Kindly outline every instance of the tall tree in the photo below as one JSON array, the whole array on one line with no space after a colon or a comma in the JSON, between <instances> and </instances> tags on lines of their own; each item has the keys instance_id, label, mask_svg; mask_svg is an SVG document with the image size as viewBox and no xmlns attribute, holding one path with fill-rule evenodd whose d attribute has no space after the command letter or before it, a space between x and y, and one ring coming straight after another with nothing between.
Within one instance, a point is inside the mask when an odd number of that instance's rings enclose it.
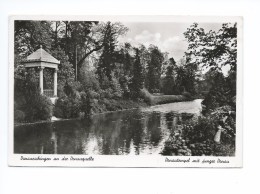
<instances>
[{"instance_id":1,"label":"tall tree","mask_svg":"<svg viewBox=\"0 0 260 194\"><path fill-rule=\"evenodd\" d=\"M100 57L99 66L98 64L97 72L101 80L105 76L109 78L111 81L112 73L112 72L115 66L115 54L116 40L113 34L112 30L112 26L110 22L109 21L106 27L106 31L104 40L103 45L103 49L102 53Z\"/></svg>"},{"instance_id":2,"label":"tall tree","mask_svg":"<svg viewBox=\"0 0 260 194\"><path fill-rule=\"evenodd\" d=\"M60 86L65 86L63 85L67 82L69 82L69 83L75 80L75 74L73 66L69 61L69 57L68 57L63 49L59 46L58 47L51 51L51 53L54 57L60 61L58 75L58 82Z\"/></svg>"},{"instance_id":3,"label":"tall tree","mask_svg":"<svg viewBox=\"0 0 260 194\"><path fill-rule=\"evenodd\" d=\"M149 46L150 60L148 64L148 69L146 81L146 85L149 91L152 92L158 92L160 88L160 81L162 64L164 60L164 56L162 52L159 49L159 48L153 45Z\"/></svg>"},{"instance_id":4,"label":"tall tree","mask_svg":"<svg viewBox=\"0 0 260 194\"><path fill-rule=\"evenodd\" d=\"M176 63L174 59L172 58L170 58L169 61L169 63L167 67L166 68L166 73L165 73L166 75L164 79L163 88L164 95L165 94L170 95L175 93L176 88L174 74L176 72L174 72L176 68Z\"/></svg>"},{"instance_id":5,"label":"tall tree","mask_svg":"<svg viewBox=\"0 0 260 194\"><path fill-rule=\"evenodd\" d=\"M56 38L58 35L59 39L58 41L60 46L64 49L66 54L69 58L70 63L74 65L75 73L77 73L77 70L81 68L82 64L87 57L92 53L97 50L101 49L101 47L96 41L93 34L94 32L93 28L99 23L95 21L65 21L59 22L55 21L53 26L54 30L54 38L55 42L57 42Z\"/></svg>"},{"instance_id":6,"label":"tall tree","mask_svg":"<svg viewBox=\"0 0 260 194\"><path fill-rule=\"evenodd\" d=\"M61 34L61 33L63 26L63 22L61 21L52 21L51 23L53 28L52 37L54 41L53 42L53 47L56 48L59 46L60 46Z\"/></svg>"},{"instance_id":7,"label":"tall tree","mask_svg":"<svg viewBox=\"0 0 260 194\"><path fill-rule=\"evenodd\" d=\"M52 42L51 32L52 34L51 22L45 21L34 21L20 20L16 20L14 23L14 32L15 38L14 36L15 50L15 54L24 57L35 51L37 49L42 45L45 50L50 51Z\"/></svg>"},{"instance_id":8,"label":"tall tree","mask_svg":"<svg viewBox=\"0 0 260 194\"><path fill-rule=\"evenodd\" d=\"M179 93L188 92L193 94L196 93L195 86L197 80L196 73L196 68L193 63L190 63L190 60L185 57L180 60L179 64L176 68L176 79L175 81L178 92Z\"/></svg>"},{"instance_id":9,"label":"tall tree","mask_svg":"<svg viewBox=\"0 0 260 194\"><path fill-rule=\"evenodd\" d=\"M130 43L126 43L122 45L121 45L117 55L116 58L118 59L116 59L118 63L115 71L115 75L118 79L124 94L124 97L128 98L130 93L129 83L131 80L133 76L133 68L134 58L132 55L134 49Z\"/></svg>"},{"instance_id":10,"label":"tall tree","mask_svg":"<svg viewBox=\"0 0 260 194\"><path fill-rule=\"evenodd\" d=\"M188 48L186 55L187 56L192 59L191 63L192 62L198 65L202 64L205 68L212 68L218 71L221 71L221 68L225 66L229 66L231 71L235 71L237 62L237 27L236 23L234 24L223 24L221 29L217 32L213 31L205 32L204 28L199 28L197 23L195 23L189 28L188 28L184 35L188 42L189 43Z\"/></svg>"},{"instance_id":11,"label":"tall tree","mask_svg":"<svg viewBox=\"0 0 260 194\"><path fill-rule=\"evenodd\" d=\"M116 57L117 54L116 49L115 51L118 41L119 40L117 40L119 36L125 34L128 29L125 27L120 23L115 23L107 22L104 26L102 30L102 54L101 54L97 69L97 73L102 80L104 78L105 75L110 81L112 77L112 73L115 67L115 64L117 60Z\"/></svg>"},{"instance_id":12,"label":"tall tree","mask_svg":"<svg viewBox=\"0 0 260 194\"><path fill-rule=\"evenodd\" d=\"M131 89L132 97L135 99L139 97L140 97L140 92L142 88L143 90L144 84L144 68L142 64L141 63L140 56L140 52L138 48L135 48L135 59L133 67L133 76L131 85Z\"/></svg>"},{"instance_id":13,"label":"tall tree","mask_svg":"<svg viewBox=\"0 0 260 194\"><path fill-rule=\"evenodd\" d=\"M221 29L216 32L214 31L205 32L204 28L199 28L196 23L189 28L187 30L184 34L189 43L187 55L192 59L192 63L199 65L201 64L208 69L218 72L218 76L212 78L214 82L210 91L203 102L206 106L210 109L227 104L232 106L234 103L233 97L234 98L236 94L236 77L237 55L237 24L223 24ZM229 72L224 74L224 66L226 70L229 67ZM220 82L219 78L222 78Z\"/></svg>"}]
</instances>

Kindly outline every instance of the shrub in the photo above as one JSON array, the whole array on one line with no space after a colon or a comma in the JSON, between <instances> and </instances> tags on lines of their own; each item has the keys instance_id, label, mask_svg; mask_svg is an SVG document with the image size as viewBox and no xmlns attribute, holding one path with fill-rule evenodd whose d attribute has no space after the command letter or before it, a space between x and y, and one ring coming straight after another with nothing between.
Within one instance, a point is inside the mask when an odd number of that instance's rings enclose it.
<instances>
[{"instance_id":1,"label":"shrub","mask_svg":"<svg viewBox=\"0 0 260 194\"><path fill-rule=\"evenodd\" d=\"M130 83L130 79L129 77L125 75L124 77L119 78L119 82L122 90L122 94L124 98L129 98L131 96Z\"/></svg>"},{"instance_id":2,"label":"shrub","mask_svg":"<svg viewBox=\"0 0 260 194\"><path fill-rule=\"evenodd\" d=\"M50 120L52 116L53 105L50 99L47 97L36 93L32 98L31 97L29 102L28 100L24 107L25 112L26 116L25 115L26 120L32 122L30 121L45 120Z\"/></svg>"},{"instance_id":3,"label":"shrub","mask_svg":"<svg viewBox=\"0 0 260 194\"><path fill-rule=\"evenodd\" d=\"M140 93L140 97L143 98L146 103L152 105L153 103L153 98L154 98L152 94L146 89L145 88L141 90Z\"/></svg>"},{"instance_id":4,"label":"shrub","mask_svg":"<svg viewBox=\"0 0 260 194\"><path fill-rule=\"evenodd\" d=\"M100 84L102 89L100 93L101 93L101 98L116 99L117 99L121 98L123 94L123 90L121 88L119 81L113 76L111 77L111 81L108 77L104 76L104 77Z\"/></svg>"},{"instance_id":5,"label":"shrub","mask_svg":"<svg viewBox=\"0 0 260 194\"><path fill-rule=\"evenodd\" d=\"M194 121L189 124L184 125L183 132L184 136L188 138L189 138L190 143L201 142L208 140L213 140L215 135L218 130L218 126L220 126L225 129L221 132L221 139L222 143L234 143L235 139L236 124L235 123L235 116L234 112L231 111L231 107L229 106L224 106L216 109L212 112L206 116L203 116L199 117L197 121Z\"/></svg>"},{"instance_id":6,"label":"shrub","mask_svg":"<svg viewBox=\"0 0 260 194\"><path fill-rule=\"evenodd\" d=\"M22 121L26 121L31 122L39 120L47 120L51 119L53 106L49 98L40 94L39 86L38 81L38 75L33 68L26 71L25 70L20 68L16 68L15 75L14 86L15 116L15 121L22 122Z\"/></svg>"},{"instance_id":7,"label":"shrub","mask_svg":"<svg viewBox=\"0 0 260 194\"><path fill-rule=\"evenodd\" d=\"M86 116L90 115L91 113L92 115L92 109L94 105L94 96L96 96L96 93L91 91L87 92L88 93L84 92L81 92L80 94L82 103L81 101L81 110L84 114Z\"/></svg>"},{"instance_id":8,"label":"shrub","mask_svg":"<svg viewBox=\"0 0 260 194\"><path fill-rule=\"evenodd\" d=\"M70 82L66 82L63 88L64 94L65 92L65 95L73 97L73 96L77 95L77 92L81 90L82 86L80 82L74 81Z\"/></svg>"},{"instance_id":9,"label":"shrub","mask_svg":"<svg viewBox=\"0 0 260 194\"><path fill-rule=\"evenodd\" d=\"M163 150L161 154L164 155L171 155L186 156L190 156L192 155L191 151L188 147L186 141L180 136L176 134L172 136L171 136L169 140L165 142L165 145Z\"/></svg>"},{"instance_id":10,"label":"shrub","mask_svg":"<svg viewBox=\"0 0 260 194\"><path fill-rule=\"evenodd\" d=\"M182 131L183 132L183 136L188 139L191 144L200 142L200 143L210 139L211 140L215 139L214 138L215 133L217 132L217 128L216 121L215 121L210 117L205 117L201 116L203 117L199 117L198 120L190 122L191 123L184 124Z\"/></svg>"},{"instance_id":11,"label":"shrub","mask_svg":"<svg viewBox=\"0 0 260 194\"><path fill-rule=\"evenodd\" d=\"M15 110L14 113L14 120L18 122L21 122L25 120L25 113L23 111L19 110Z\"/></svg>"},{"instance_id":12,"label":"shrub","mask_svg":"<svg viewBox=\"0 0 260 194\"><path fill-rule=\"evenodd\" d=\"M112 98L116 99L121 98L123 94L123 90L121 88L119 81L114 77L112 77L110 82L110 86L111 90Z\"/></svg>"},{"instance_id":13,"label":"shrub","mask_svg":"<svg viewBox=\"0 0 260 194\"><path fill-rule=\"evenodd\" d=\"M164 149L162 153L164 155L187 155L191 154L194 156L208 155L223 156L230 156L234 155L235 151L235 133L236 129L235 118L235 112L232 112L230 106L224 106L216 109L206 116L201 116L183 124L181 128L172 132L170 138L165 144ZM214 142L214 138L218 130L218 126L222 126L223 130L221 134L221 143Z\"/></svg>"},{"instance_id":14,"label":"shrub","mask_svg":"<svg viewBox=\"0 0 260 194\"><path fill-rule=\"evenodd\" d=\"M97 76L94 72L90 70L86 67L85 66L80 69L79 79L81 84L82 84L84 92L85 91L94 91L98 93L100 93L100 86Z\"/></svg>"},{"instance_id":15,"label":"shrub","mask_svg":"<svg viewBox=\"0 0 260 194\"><path fill-rule=\"evenodd\" d=\"M192 99L192 95L188 92L183 92L182 95L189 99Z\"/></svg>"},{"instance_id":16,"label":"shrub","mask_svg":"<svg viewBox=\"0 0 260 194\"><path fill-rule=\"evenodd\" d=\"M208 114L206 113L210 112L219 107L223 107L223 106L227 105L231 106L234 111L236 107L236 103L233 99L235 98L236 94L236 87L235 80L231 79L230 77L225 78L222 74L219 74L213 78L214 82L212 86L202 103L204 105L203 114Z\"/></svg>"},{"instance_id":17,"label":"shrub","mask_svg":"<svg viewBox=\"0 0 260 194\"><path fill-rule=\"evenodd\" d=\"M56 117L61 118L76 118L79 116L81 109L82 101L81 103L81 98L79 95L75 95L73 96L66 96L60 97L57 101L55 105L54 114Z\"/></svg>"}]
</instances>

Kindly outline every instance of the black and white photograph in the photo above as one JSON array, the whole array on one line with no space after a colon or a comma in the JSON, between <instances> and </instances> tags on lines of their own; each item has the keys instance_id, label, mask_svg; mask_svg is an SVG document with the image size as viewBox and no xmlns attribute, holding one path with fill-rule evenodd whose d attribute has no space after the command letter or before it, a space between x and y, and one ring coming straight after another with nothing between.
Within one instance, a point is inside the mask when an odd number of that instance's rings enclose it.
<instances>
[{"instance_id":1,"label":"black and white photograph","mask_svg":"<svg viewBox=\"0 0 260 194\"><path fill-rule=\"evenodd\" d=\"M10 73L11 107L12 113L10 132L10 164L14 166L16 162L22 165L28 162L39 162L49 160L60 160L64 157L71 161L83 160L96 160L92 163L79 164L86 166L112 166L172 167L189 165L197 167L196 161L208 165L236 167L241 166L241 124L238 118L241 118L241 78L237 72L241 70L241 43L242 17L161 17L157 16L149 17L91 17L85 16L68 18L52 17L16 17L9 20L11 38L10 45ZM106 157L118 161L106 164ZM95 165L100 156L104 159ZM160 162L155 160L160 157Z\"/></svg>"}]
</instances>

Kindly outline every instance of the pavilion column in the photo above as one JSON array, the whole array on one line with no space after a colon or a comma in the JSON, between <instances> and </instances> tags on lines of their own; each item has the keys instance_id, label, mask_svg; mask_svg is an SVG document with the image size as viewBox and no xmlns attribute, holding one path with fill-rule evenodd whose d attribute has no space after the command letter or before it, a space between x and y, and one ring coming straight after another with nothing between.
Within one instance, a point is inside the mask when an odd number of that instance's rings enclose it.
<instances>
[{"instance_id":1,"label":"pavilion column","mask_svg":"<svg viewBox=\"0 0 260 194\"><path fill-rule=\"evenodd\" d=\"M54 96L57 97L57 69L54 69Z\"/></svg>"},{"instance_id":2,"label":"pavilion column","mask_svg":"<svg viewBox=\"0 0 260 194\"><path fill-rule=\"evenodd\" d=\"M40 75L39 80L40 78L39 82L40 90L41 94L43 94L43 73L44 67L40 67L39 77Z\"/></svg>"}]
</instances>

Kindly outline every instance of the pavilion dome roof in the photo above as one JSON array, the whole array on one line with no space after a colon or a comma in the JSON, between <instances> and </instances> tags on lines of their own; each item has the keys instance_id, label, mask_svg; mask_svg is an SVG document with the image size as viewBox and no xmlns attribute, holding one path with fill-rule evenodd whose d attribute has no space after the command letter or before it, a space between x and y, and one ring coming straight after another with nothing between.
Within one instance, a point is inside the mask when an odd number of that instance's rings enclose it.
<instances>
[{"instance_id":1,"label":"pavilion dome roof","mask_svg":"<svg viewBox=\"0 0 260 194\"><path fill-rule=\"evenodd\" d=\"M27 57L25 61L28 62L45 62L57 64L60 64L60 61L55 58L47 52L41 47L39 49L32 53L28 56Z\"/></svg>"}]
</instances>

